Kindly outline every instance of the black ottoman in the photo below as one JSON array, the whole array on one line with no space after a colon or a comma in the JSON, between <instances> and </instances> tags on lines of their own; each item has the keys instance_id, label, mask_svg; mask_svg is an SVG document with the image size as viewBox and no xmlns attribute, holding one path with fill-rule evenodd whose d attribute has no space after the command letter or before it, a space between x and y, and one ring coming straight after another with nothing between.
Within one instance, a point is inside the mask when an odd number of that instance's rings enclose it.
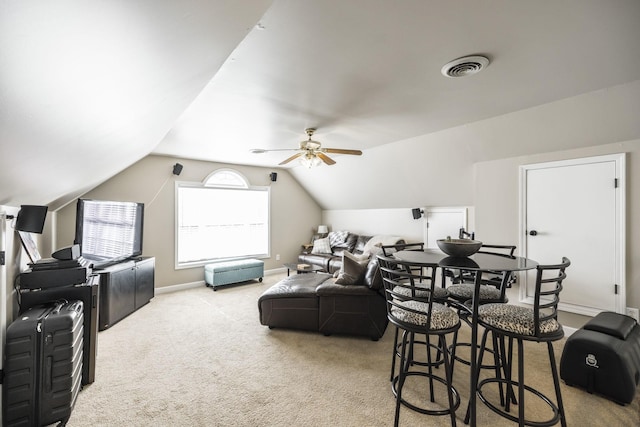
<instances>
[{"instance_id":1,"label":"black ottoman","mask_svg":"<svg viewBox=\"0 0 640 427\"><path fill-rule=\"evenodd\" d=\"M590 393L596 393L608 398L620 404L627 404L633 401L637 387L640 382L640 327L632 317L610 312L602 312L592 319L581 329L577 331L568 338L563 350L560 366L560 375L567 385L577 386L583 388Z\"/></svg>"}]
</instances>

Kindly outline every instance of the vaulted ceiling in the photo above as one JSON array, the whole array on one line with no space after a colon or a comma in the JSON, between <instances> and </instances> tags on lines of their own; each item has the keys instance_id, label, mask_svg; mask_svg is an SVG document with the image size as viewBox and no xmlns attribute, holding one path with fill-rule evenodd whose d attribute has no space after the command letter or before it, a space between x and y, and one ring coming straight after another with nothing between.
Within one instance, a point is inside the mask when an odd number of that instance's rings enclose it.
<instances>
[{"instance_id":1,"label":"vaulted ceiling","mask_svg":"<svg viewBox=\"0 0 640 427\"><path fill-rule=\"evenodd\" d=\"M0 15L0 206L30 203L60 205L105 180L149 154L276 168L293 150L253 155L251 148L294 149L305 137L304 128L318 128L314 138L328 147L362 149L362 157L334 155L337 164L308 170L295 161L285 167L327 208L376 207L376 203L358 197L354 169L359 177L411 157L417 145L421 156L433 158L457 144L469 162L605 142L597 139L551 146L526 138L515 144L504 144L493 128L522 120L521 113L552 105L543 115L580 102L583 95L594 105L636 102L640 77L640 3L636 0L481 1L417 0L388 1L370 0L208 0L66 1L25 0L4 3ZM449 61L467 55L485 55L491 64L479 74L461 78L445 78L439 70ZM630 116L613 125L622 138L640 138L637 120ZM415 200L405 200L403 206L412 206ZM341 186L343 195L336 197L336 188Z\"/></svg>"}]
</instances>

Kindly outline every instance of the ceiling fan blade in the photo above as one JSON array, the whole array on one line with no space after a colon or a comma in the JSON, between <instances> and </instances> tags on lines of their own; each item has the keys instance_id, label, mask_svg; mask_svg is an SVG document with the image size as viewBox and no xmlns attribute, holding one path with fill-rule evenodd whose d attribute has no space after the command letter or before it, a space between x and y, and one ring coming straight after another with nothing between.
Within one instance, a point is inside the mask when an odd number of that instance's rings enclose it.
<instances>
[{"instance_id":1,"label":"ceiling fan blade","mask_svg":"<svg viewBox=\"0 0 640 427\"><path fill-rule=\"evenodd\" d=\"M269 152L286 151L295 151L298 149L269 149L253 148L255 149L251 149L250 152L256 154L260 154Z\"/></svg>"},{"instance_id":2,"label":"ceiling fan blade","mask_svg":"<svg viewBox=\"0 0 640 427\"><path fill-rule=\"evenodd\" d=\"M280 163L279 164L279 165L283 165L290 162L291 161L301 156L304 153L299 152L288 158Z\"/></svg>"},{"instance_id":3,"label":"ceiling fan blade","mask_svg":"<svg viewBox=\"0 0 640 427\"><path fill-rule=\"evenodd\" d=\"M327 156L322 152L316 152L316 156L320 158L324 163L328 165L332 165L336 163L334 160Z\"/></svg>"},{"instance_id":4,"label":"ceiling fan blade","mask_svg":"<svg viewBox=\"0 0 640 427\"><path fill-rule=\"evenodd\" d=\"M325 148L321 151L328 153L343 154L358 155L362 155L362 151L358 150L348 149Z\"/></svg>"}]
</instances>

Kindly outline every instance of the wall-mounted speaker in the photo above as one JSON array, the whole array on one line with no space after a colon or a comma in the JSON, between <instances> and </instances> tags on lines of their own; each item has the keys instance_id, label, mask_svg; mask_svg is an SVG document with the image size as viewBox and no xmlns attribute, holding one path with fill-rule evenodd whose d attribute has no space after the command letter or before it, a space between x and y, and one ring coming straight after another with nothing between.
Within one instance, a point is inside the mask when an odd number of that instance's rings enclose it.
<instances>
[{"instance_id":1,"label":"wall-mounted speaker","mask_svg":"<svg viewBox=\"0 0 640 427\"><path fill-rule=\"evenodd\" d=\"M277 180L277 174L276 172L272 172L271 174L270 172L270 179L273 183L274 182Z\"/></svg>"},{"instance_id":2,"label":"wall-mounted speaker","mask_svg":"<svg viewBox=\"0 0 640 427\"><path fill-rule=\"evenodd\" d=\"M420 219L422 215L422 210L419 208L413 208L412 211L413 219Z\"/></svg>"},{"instance_id":3,"label":"wall-mounted speaker","mask_svg":"<svg viewBox=\"0 0 640 427\"><path fill-rule=\"evenodd\" d=\"M47 206L33 205L22 205L17 217L15 226L15 230L29 232L37 233L41 234L43 230L48 208Z\"/></svg>"},{"instance_id":4,"label":"wall-mounted speaker","mask_svg":"<svg viewBox=\"0 0 640 427\"><path fill-rule=\"evenodd\" d=\"M176 175L180 175L181 172L183 168L183 165L179 164L181 163L176 163L173 167L173 174Z\"/></svg>"}]
</instances>

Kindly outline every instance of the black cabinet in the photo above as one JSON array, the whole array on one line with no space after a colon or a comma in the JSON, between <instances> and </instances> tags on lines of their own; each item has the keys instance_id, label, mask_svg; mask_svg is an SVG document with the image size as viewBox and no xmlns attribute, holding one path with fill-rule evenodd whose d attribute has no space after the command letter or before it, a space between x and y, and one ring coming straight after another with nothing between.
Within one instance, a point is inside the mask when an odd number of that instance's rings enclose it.
<instances>
[{"instance_id":1,"label":"black cabinet","mask_svg":"<svg viewBox=\"0 0 640 427\"><path fill-rule=\"evenodd\" d=\"M136 310L148 303L154 295L155 257L144 257L123 262L96 271L100 276L100 301L99 330L103 330L108 328Z\"/></svg>"},{"instance_id":2,"label":"black cabinet","mask_svg":"<svg viewBox=\"0 0 640 427\"><path fill-rule=\"evenodd\" d=\"M149 257L147 258L143 258L136 262L136 282L135 305L135 309L137 309L148 303L154 296L155 284L154 280L155 262L155 257Z\"/></svg>"}]
</instances>

